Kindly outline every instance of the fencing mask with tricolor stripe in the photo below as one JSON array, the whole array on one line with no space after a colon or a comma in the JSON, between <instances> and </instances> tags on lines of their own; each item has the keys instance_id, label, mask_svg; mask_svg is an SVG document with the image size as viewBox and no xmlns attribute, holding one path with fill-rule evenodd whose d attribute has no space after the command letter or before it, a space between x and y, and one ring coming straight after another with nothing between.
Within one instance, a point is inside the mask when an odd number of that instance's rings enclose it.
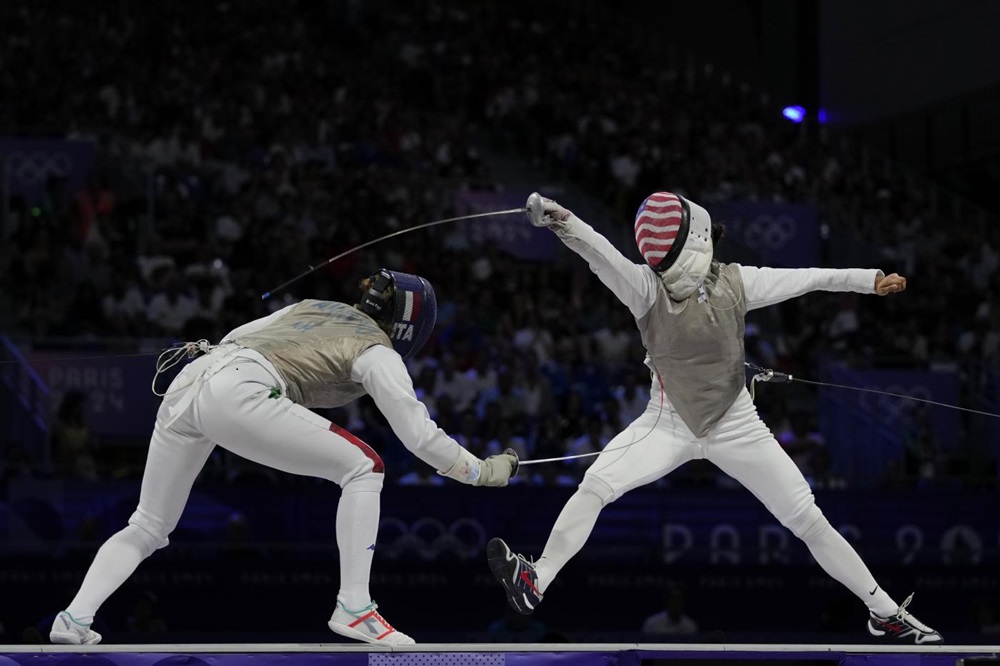
<instances>
[{"instance_id":1,"label":"fencing mask with tricolor stripe","mask_svg":"<svg viewBox=\"0 0 1000 666\"><path fill-rule=\"evenodd\" d=\"M415 275L383 269L369 277L369 285L362 295L358 308L376 320L387 332L395 350L405 359L413 355L426 343L436 323L437 311L436 297L432 285L425 279Z\"/></svg>"},{"instance_id":2,"label":"fencing mask with tricolor stripe","mask_svg":"<svg viewBox=\"0 0 1000 666\"><path fill-rule=\"evenodd\" d=\"M647 197L637 211L634 230L638 248L643 258L650 267L659 274L670 296L677 300L683 300L692 294L703 284L711 265L713 253L711 216L704 208L680 196L667 192L658 192Z\"/></svg>"}]
</instances>

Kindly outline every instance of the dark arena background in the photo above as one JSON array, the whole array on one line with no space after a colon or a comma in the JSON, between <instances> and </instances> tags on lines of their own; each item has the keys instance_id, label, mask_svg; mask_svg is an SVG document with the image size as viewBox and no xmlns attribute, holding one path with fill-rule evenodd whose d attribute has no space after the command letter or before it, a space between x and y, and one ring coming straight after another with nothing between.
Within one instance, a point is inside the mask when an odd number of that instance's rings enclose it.
<instances>
[{"instance_id":1,"label":"dark arena background","mask_svg":"<svg viewBox=\"0 0 1000 666\"><path fill-rule=\"evenodd\" d=\"M0 666L294 663L298 666L357 664L988 664L1000 654L1000 71L1000 3L990 0L706 0L702 2L305 0L3 1L0 8ZM696 460L605 507L585 548L566 566L533 616L513 613L486 563L486 542L500 535L518 552L540 554L552 525L594 458L526 465L506 489L478 489L444 478L407 451L369 397L320 413L368 443L386 463L371 591L381 610L418 645L397 649L347 641L326 628L340 584L335 519L340 488L327 481L275 472L216 448L201 472L178 528L102 608L93 625L105 638L96 647L52 646L48 635L104 540L124 527L135 506L159 399L151 390L157 355L168 346L203 338L215 343L235 327L307 297L356 303L358 281L383 265L424 276L436 287L439 319L429 343L407 363L417 395L443 430L481 458L513 447L525 461L595 452L646 408L651 382L634 319L580 258L521 214L478 218L416 230L348 254L263 301L260 295L328 258L380 237L444 218L522 207L533 190L560 201L638 263L632 220L646 196L660 190L678 192L702 205L728 230L719 252L728 262L771 267L877 268L908 277L907 292L886 298L818 292L748 313L746 361L811 382L755 383L756 409L812 486L819 506L897 601L914 592L913 612L944 635L944 647L878 642L865 630L869 612L746 490L708 462Z\"/></svg>"}]
</instances>

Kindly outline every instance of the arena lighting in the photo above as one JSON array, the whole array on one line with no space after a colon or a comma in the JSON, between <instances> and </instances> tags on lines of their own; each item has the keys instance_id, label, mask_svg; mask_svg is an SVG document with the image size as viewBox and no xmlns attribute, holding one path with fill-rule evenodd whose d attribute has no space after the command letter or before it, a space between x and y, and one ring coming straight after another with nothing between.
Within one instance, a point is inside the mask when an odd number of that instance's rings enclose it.
<instances>
[{"instance_id":1,"label":"arena lighting","mask_svg":"<svg viewBox=\"0 0 1000 666\"><path fill-rule=\"evenodd\" d=\"M788 106L783 109L782 114L784 117L795 123L801 123L807 113L804 108L796 105L797 106Z\"/></svg>"}]
</instances>

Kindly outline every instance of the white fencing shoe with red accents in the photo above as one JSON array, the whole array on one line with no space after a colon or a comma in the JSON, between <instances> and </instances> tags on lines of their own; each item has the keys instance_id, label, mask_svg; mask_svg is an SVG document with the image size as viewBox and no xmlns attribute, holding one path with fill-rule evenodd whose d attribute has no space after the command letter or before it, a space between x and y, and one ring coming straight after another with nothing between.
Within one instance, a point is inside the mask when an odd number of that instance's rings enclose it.
<instances>
[{"instance_id":1,"label":"white fencing shoe with red accents","mask_svg":"<svg viewBox=\"0 0 1000 666\"><path fill-rule=\"evenodd\" d=\"M377 611L377 605L373 602L367 606L357 611L348 610L338 601L336 610L328 623L329 628L334 632L345 637L373 644L394 645L415 645L414 639L394 629Z\"/></svg>"},{"instance_id":2,"label":"white fencing shoe with red accents","mask_svg":"<svg viewBox=\"0 0 1000 666\"><path fill-rule=\"evenodd\" d=\"M869 633L873 636L890 640L899 640L916 644L939 644L944 642L940 633L921 622L906 610L913 598L913 593L900 604L896 613L888 617L879 617L872 612L867 626Z\"/></svg>"}]
</instances>

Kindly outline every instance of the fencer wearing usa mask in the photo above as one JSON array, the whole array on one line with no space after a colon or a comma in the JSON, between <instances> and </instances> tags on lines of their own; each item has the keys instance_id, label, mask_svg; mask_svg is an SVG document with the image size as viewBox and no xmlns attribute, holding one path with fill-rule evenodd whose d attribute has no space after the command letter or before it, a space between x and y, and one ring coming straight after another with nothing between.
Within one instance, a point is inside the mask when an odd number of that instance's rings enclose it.
<instances>
[{"instance_id":1,"label":"fencer wearing usa mask","mask_svg":"<svg viewBox=\"0 0 1000 666\"><path fill-rule=\"evenodd\" d=\"M168 544L168 536L177 525L196 477L216 444L256 463L287 472L330 480L343 488L336 515L336 536L340 554L340 590L328 626L339 635L370 643L396 645L414 644L413 638L397 631L379 614L368 590L378 528L384 467L380 456L359 438L306 408L339 406L368 393L385 417L396 435L412 453L447 477L475 486L505 486L518 465L512 450L481 461L438 428L416 396L403 359L419 351L432 332L436 318L436 294L428 281L418 276L383 269L358 283L362 294L357 305L307 299L235 329L221 343L183 369L172 382L159 409L151 440L138 506L125 529L112 536L98 552L74 600L55 619L49 638L55 643L96 644L102 637L88 627L104 601L128 578L144 558Z\"/></svg>"},{"instance_id":2,"label":"fencer wearing usa mask","mask_svg":"<svg viewBox=\"0 0 1000 666\"><path fill-rule=\"evenodd\" d=\"M668 192L656 192L644 201L635 217L635 238L645 264L633 264L591 227L557 203L533 193L527 203L530 222L553 230L565 245L585 259L601 281L627 306L637 321L652 379L651 400L644 413L607 444L559 515L539 560L534 563L512 552L500 538L488 544L489 563L516 611L530 614L562 567L583 547L603 507L633 489L659 479L691 459L708 459L749 489L783 525L804 541L823 569L859 597L869 609L868 629L871 635L920 643L942 642L941 636L905 611L912 596L899 605L878 584L857 553L822 514L805 479L759 417L745 385L744 320L746 312L818 290L885 295L905 290L905 278L862 269L770 269L715 262L713 230L710 214L698 204Z\"/></svg>"}]
</instances>

